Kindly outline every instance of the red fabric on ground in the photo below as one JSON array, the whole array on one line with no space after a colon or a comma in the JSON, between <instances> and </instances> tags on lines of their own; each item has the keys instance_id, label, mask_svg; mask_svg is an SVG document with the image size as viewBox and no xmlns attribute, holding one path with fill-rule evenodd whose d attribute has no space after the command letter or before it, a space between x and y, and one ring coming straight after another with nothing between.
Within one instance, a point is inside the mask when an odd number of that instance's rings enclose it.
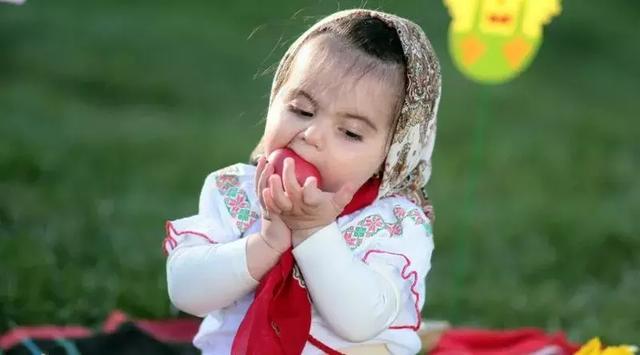
<instances>
[{"instance_id":1,"label":"red fabric on ground","mask_svg":"<svg viewBox=\"0 0 640 355\"><path fill-rule=\"evenodd\" d=\"M562 355L571 354L578 350L579 346L568 341L563 333L547 334L541 330L532 328L526 328L511 330L485 330L460 328L449 330L444 332L437 345L429 354L434 355L515 355L532 354L536 352L547 355L554 354Z\"/></svg>"},{"instance_id":2,"label":"red fabric on ground","mask_svg":"<svg viewBox=\"0 0 640 355\"><path fill-rule=\"evenodd\" d=\"M132 320L135 325L146 332L158 341L166 342L191 343L198 330L201 320L198 318L182 318L180 319L152 320ZM115 331L124 323L130 320L126 314L117 310L112 312L104 323L103 330L107 334Z\"/></svg>"},{"instance_id":3,"label":"red fabric on ground","mask_svg":"<svg viewBox=\"0 0 640 355\"><path fill-rule=\"evenodd\" d=\"M579 346L568 341L563 333L548 334L539 329L531 328L526 328L511 330L486 330L461 328L449 330L444 332L437 345L429 354L434 355L519 355L536 353L548 355L553 354L573 354L578 350ZM102 331L106 333L115 332L124 322L131 321L154 338L162 342L190 343L197 332L201 320L197 318L188 318L161 320L130 320L126 314L116 310L105 320ZM78 326L46 326L17 327L0 336L0 349L7 349L19 343L24 339L45 339L50 340L58 338L73 339L91 336L94 332L90 328Z\"/></svg>"},{"instance_id":4,"label":"red fabric on ground","mask_svg":"<svg viewBox=\"0 0 640 355\"><path fill-rule=\"evenodd\" d=\"M199 327L201 319L195 318L186 318L162 320L130 320L127 315L119 310L115 310L108 316L103 325L102 329L104 333L110 333L114 332L124 323L128 321L132 321L135 325L157 340L162 342L191 343ZM30 339L51 340L59 338L71 339L89 337L95 332L91 329L86 327L76 326L63 326L45 325L43 326L21 327L14 328L5 333L0 336L0 349L7 349L19 343L24 339Z\"/></svg>"}]
</instances>

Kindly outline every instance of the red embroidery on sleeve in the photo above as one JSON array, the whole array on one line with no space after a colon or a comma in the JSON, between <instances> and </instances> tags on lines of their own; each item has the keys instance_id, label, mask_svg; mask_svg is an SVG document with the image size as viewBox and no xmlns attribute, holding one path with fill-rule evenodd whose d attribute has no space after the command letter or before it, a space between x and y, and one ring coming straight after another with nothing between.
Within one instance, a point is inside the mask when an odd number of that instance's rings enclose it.
<instances>
[{"instance_id":1,"label":"red embroidery on sleeve","mask_svg":"<svg viewBox=\"0 0 640 355\"><path fill-rule=\"evenodd\" d=\"M165 233L165 238L163 242L163 246L165 254L167 256L169 251L175 249L178 243L173 236L177 236L185 234L189 234L206 239L210 243L214 244L218 243L216 241L205 234L200 232L192 231L188 230L182 231L177 231L171 222L167 221L165 225L166 235ZM169 248L166 247L168 243Z\"/></svg>"},{"instance_id":2,"label":"red embroidery on sleeve","mask_svg":"<svg viewBox=\"0 0 640 355\"><path fill-rule=\"evenodd\" d=\"M416 288L418 280L418 276L416 271L407 271L411 265L411 261L406 255L398 253L391 252L380 250L368 250L362 259L362 261L366 263L366 260L370 254L374 253L383 254L387 254L402 257L405 263L402 268L400 275L404 280L409 280L410 278L414 278L411 282L411 292L415 297L415 301L414 305L416 314L416 324L389 326L389 329L411 329L416 331L419 329L421 322L421 315L419 307L419 302L420 296Z\"/></svg>"}]
</instances>

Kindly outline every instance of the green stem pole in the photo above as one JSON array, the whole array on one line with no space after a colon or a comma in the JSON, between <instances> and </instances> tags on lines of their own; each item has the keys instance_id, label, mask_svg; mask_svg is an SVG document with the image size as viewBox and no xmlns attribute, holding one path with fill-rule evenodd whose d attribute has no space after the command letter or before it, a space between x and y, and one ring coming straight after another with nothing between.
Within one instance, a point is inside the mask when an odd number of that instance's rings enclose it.
<instances>
[{"instance_id":1,"label":"green stem pole","mask_svg":"<svg viewBox=\"0 0 640 355\"><path fill-rule=\"evenodd\" d=\"M456 237L456 248L454 272L453 276L455 289L453 295L455 300L451 303L452 309L449 315L454 322L460 319L460 312L462 296L466 282L469 278L469 260L471 256L467 240L473 237L470 232L474 222L474 212L476 208L476 203L475 199L484 151L485 130L490 116L490 88L484 85L480 87L477 97L477 102L471 154L468 172L464 186L461 221L458 233Z\"/></svg>"}]
</instances>

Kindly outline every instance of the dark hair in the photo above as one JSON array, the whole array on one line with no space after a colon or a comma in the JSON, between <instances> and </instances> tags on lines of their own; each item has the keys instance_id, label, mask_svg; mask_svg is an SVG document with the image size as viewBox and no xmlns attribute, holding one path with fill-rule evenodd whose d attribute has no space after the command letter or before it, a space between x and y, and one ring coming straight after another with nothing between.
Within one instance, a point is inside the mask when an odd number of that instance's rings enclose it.
<instances>
[{"instance_id":1,"label":"dark hair","mask_svg":"<svg viewBox=\"0 0 640 355\"><path fill-rule=\"evenodd\" d=\"M367 16L349 17L342 21L337 21L322 30L334 33L346 40L349 44L382 61L404 65L406 65L406 62L401 42L396 30L387 25L384 21L375 17Z\"/></svg>"}]
</instances>

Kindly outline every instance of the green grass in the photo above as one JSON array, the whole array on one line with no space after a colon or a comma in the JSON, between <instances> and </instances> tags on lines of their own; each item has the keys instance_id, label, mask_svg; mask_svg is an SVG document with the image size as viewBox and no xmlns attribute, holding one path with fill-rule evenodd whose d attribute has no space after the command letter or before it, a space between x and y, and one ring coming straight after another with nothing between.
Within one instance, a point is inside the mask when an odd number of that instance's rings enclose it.
<instances>
[{"instance_id":1,"label":"green grass","mask_svg":"<svg viewBox=\"0 0 640 355\"><path fill-rule=\"evenodd\" d=\"M160 248L164 220L195 213L200 185L208 172L246 158L261 133L273 68L288 45L315 20L338 9L358 6L360 2L252 3L98 2L30 1L22 7L0 5L0 331L19 325L50 323L97 325L115 307L142 318L172 316L166 292L163 255ZM640 152L637 96L640 50L640 9L636 2L619 0L607 2L564 1L564 13L546 28L545 41L531 68L515 81L498 87L480 87L464 79L454 68L445 45L448 16L440 1L368 2L367 7L378 7L410 18L422 25L440 55L444 82L433 176L429 189L437 210L436 249L429 281L425 317L446 319L455 324L495 328L527 326L566 331L574 342L600 335L608 342L640 342ZM474 137L481 128L480 144Z\"/></svg>"}]
</instances>

